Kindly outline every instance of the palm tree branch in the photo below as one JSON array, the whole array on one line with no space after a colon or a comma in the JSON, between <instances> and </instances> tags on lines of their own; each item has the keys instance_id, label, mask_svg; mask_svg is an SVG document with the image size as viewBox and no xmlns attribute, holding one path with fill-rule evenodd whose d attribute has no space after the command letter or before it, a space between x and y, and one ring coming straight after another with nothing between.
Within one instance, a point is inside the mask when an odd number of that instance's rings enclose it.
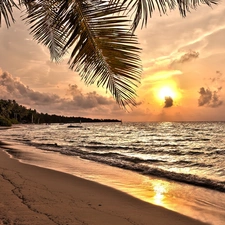
<instances>
[{"instance_id":1,"label":"palm tree branch","mask_svg":"<svg viewBox=\"0 0 225 225\"><path fill-rule=\"evenodd\" d=\"M61 1L55 0L49 1L25 1L26 7L24 20L26 20L26 22L30 27L30 32L37 41L48 47L51 55L52 60L58 61L62 56L62 50L65 45L66 41L66 37L61 30L57 25L59 19L58 14L59 9L61 6Z\"/></svg>"},{"instance_id":2,"label":"palm tree branch","mask_svg":"<svg viewBox=\"0 0 225 225\"><path fill-rule=\"evenodd\" d=\"M126 27L126 22L125 18L114 14L122 9L114 5L110 6L106 4L107 2L92 0L91 2L77 1L67 1L67 4L70 3L69 10L62 10L61 23L64 24L64 31L68 36L68 41L64 49L68 51L71 47L72 50L69 62L70 68L78 71L81 77L85 82L87 84L97 83L98 86L106 86L110 91L118 103L122 106L131 105L135 104L134 98L136 94L134 90L140 81L140 76L141 70L139 54L140 50L136 45L138 44L135 36L129 32L129 27Z\"/></svg>"},{"instance_id":3,"label":"palm tree branch","mask_svg":"<svg viewBox=\"0 0 225 225\"><path fill-rule=\"evenodd\" d=\"M8 27L12 24L11 23L10 21L15 22L15 20L13 16L13 7L18 8L19 8L17 4L12 0L0 0L0 26L1 28L2 14L5 21L7 27Z\"/></svg>"},{"instance_id":4,"label":"palm tree branch","mask_svg":"<svg viewBox=\"0 0 225 225\"><path fill-rule=\"evenodd\" d=\"M150 17L152 17L153 12L157 10L159 11L160 15L165 14L169 11L178 8L180 13L182 17L186 17L187 13L191 11L191 9L195 9L202 4L205 4L211 7L219 2L219 0L110 0L113 2L112 3L124 5L128 8L128 12L134 14L132 29L134 31L141 21L141 27L146 26Z\"/></svg>"}]
</instances>

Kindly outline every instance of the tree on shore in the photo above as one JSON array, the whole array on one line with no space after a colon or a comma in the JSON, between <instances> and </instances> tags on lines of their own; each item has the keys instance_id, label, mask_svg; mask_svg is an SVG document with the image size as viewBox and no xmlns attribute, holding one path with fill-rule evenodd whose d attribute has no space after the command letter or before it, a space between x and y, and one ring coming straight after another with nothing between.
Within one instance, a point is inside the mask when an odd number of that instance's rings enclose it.
<instances>
[{"instance_id":1,"label":"tree on shore","mask_svg":"<svg viewBox=\"0 0 225 225\"><path fill-rule=\"evenodd\" d=\"M0 99L0 126L10 126L11 124L24 123L29 124L54 123L90 123L111 122L120 122L120 120L114 119L95 119L80 117L56 115L55 114L51 115L46 113L39 113L34 109L28 109L24 106L20 105L14 100L6 100Z\"/></svg>"},{"instance_id":2,"label":"tree on shore","mask_svg":"<svg viewBox=\"0 0 225 225\"><path fill-rule=\"evenodd\" d=\"M8 126L6 127L12 126L12 125L11 121L4 117L0 115L0 126Z\"/></svg>"},{"instance_id":3,"label":"tree on shore","mask_svg":"<svg viewBox=\"0 0 225 225\"><path fill-rule=\"evenodd\" d=\"M0 0L0 24L2 15L7 27L14 21L13 13L15 8L22 10L24 19L29 27L30 32L35 40L49 48L52 61L58 61L66 54L70 52L70 58L68 62L70 69L77 71L86 84L91 84L95 83L99 86L103 86L109 90L119 105L125 107L135 105L136 89L140 82L142 69L140 57L139 55L141 50L138 46L138 40L134 33L140 22L142 27L147 25L149 19L154 11L158 10L160 15L165 14L170 10L179 9L180 13L184 18L191 9L195 9L201 4L205 4L211 6L219 1L217 0L115 0L20 0L16 1L12 0ZM131 23L128 19L129 15L133 15Z\"/></svg>"}]
</instances>

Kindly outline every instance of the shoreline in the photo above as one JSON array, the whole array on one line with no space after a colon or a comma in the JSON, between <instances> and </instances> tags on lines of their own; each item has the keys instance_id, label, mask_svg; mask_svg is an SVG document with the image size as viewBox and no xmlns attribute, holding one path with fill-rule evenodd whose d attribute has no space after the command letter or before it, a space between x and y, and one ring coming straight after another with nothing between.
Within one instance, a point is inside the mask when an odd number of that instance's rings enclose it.
<instances>
[{"instance_id":1,"label":"shoreline","mask_svg":"<svg viewBox=\"0 0 225 225\"><path fill-rule=\"evenodd\" d=\"M35 224L39 225L44 224L77 224L116 225L136 224L157 225L203 225L204 223L161 207L144 202L127 194L109 187L68 174L49 169L22 163L15 159L9 157L1 148L0 153L0 186L3 187L0 196L2 200L0 206L0 224L16 224L20 225L31 224Z\"/></svg>"}]
</instances>

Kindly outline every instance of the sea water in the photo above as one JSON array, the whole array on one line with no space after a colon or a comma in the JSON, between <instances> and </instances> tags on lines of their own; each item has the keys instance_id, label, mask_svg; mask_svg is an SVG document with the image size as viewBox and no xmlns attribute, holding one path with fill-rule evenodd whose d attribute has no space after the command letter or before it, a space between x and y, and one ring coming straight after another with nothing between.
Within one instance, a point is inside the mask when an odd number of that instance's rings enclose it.
<instances>
[{"instance_id":1,"label":"sea water","mask_svg":"<svg viewBox=\"0 0 225 225\"><path fill-rule=\"evenodd\" d=\"M152 123L95 123L83 124L73 128L68 128L67 124L61 125L23 125L5 130L0 130L0 138L5 141L21 143L31 146L30 150L21 156L16 155L22 160L38 165L55 169L59 168L63 171L108 185L129 193L141 199L182 213L215 225L223 225L225 220L225 122L156 122Z\"/></svg>"}]
</instances>

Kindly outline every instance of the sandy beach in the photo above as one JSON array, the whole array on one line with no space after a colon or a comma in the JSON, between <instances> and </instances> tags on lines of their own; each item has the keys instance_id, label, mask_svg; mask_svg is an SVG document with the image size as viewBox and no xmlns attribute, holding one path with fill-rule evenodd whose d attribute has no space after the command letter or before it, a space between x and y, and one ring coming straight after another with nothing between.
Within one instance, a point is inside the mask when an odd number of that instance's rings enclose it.
<instances>
[{"instance_id":1,"label":"sandy beach","mask_svg":"<svg viewBox=\"0 0 225 225\"><path fill-rule=\"evenodd\" d=\"M116 225L114 224L123 225L133 224L138 225L191 225L200 225L204 223L160 207L147 203L116 190L94 182L83 179L67 174L47 169L21 163L18 160L11 158L1 148L0 153L0 185L1 189L0 194L0 225L39 225L44 224L77 225L81 224L92 225Z\"/></svg>"}]
</instances>

